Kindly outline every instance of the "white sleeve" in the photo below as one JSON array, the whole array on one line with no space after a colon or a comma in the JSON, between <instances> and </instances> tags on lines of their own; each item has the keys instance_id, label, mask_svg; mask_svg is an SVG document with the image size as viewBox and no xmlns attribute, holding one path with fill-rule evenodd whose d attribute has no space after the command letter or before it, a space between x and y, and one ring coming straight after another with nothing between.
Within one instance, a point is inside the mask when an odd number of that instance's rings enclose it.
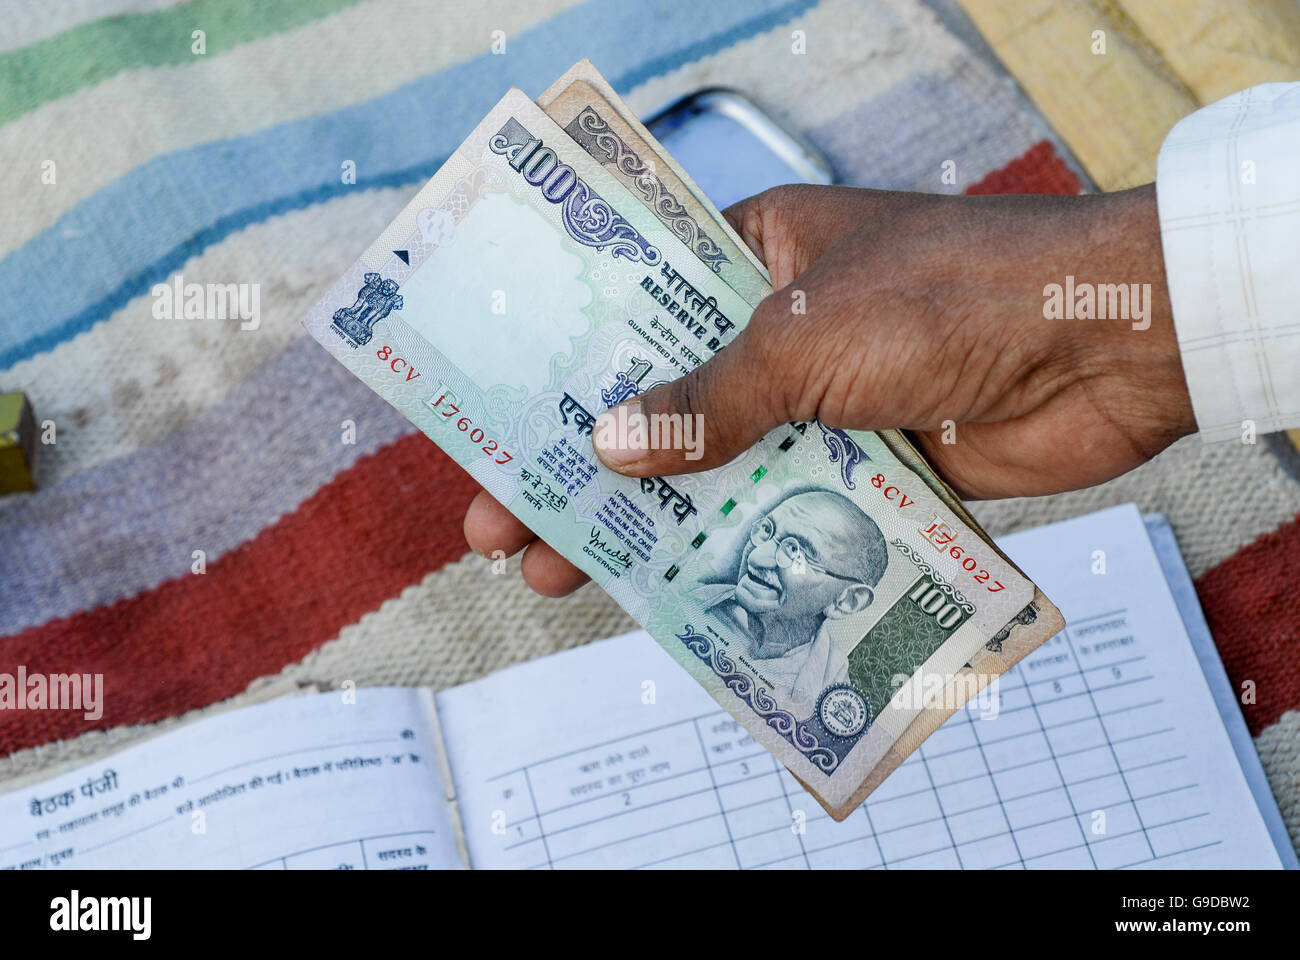
<instances>
[{"instance_id":1,"label":"white sleeve","mask_svg":"<svg viewBox=\"0 0 1300 960\"><path fill-rule=\"evenodd\" d=\"M1168 135L1159 154L1156 184L1164 258L1175 327L1197 424L1205 441L1241 437L1246 420L1260 433L1300 426L1300 83L1269 83L1250 88L1203 108L1180 121Z\"/></svg>"}]
</instances>

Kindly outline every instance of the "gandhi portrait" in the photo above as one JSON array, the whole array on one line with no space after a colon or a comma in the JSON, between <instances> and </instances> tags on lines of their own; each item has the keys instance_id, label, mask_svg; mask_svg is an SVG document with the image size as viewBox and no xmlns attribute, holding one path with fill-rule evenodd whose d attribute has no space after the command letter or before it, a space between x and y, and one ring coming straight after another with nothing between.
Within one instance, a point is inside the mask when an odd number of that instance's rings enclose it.
<instances>
[{"instance_id":1,"label":"gandhi portrait","mask_svg":"<svg viewBox=\"0 0 1300 960\"><path fill-rule=\"evenodd\" d=\"M889 562L886 542L876 523L844 495L824 490L808 490L788 495L752 522L732 581L700 585L696 594L711 612L734 627L748 640L747 658L776 686L775 693L814 699L826 685L847 681L848 657L834 647L826 624L868 608Z\"/></svg>"}]
</instances>

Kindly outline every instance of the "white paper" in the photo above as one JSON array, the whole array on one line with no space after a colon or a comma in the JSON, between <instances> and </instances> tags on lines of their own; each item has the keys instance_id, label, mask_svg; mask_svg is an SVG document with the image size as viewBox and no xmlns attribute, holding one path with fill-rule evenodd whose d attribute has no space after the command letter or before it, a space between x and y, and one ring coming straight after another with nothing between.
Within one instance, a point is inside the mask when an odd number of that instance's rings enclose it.
<instances>
[{"instance_id":1,"label":"white paper","mask_svg":"<svg viewBox=\"0 0 1300 960\"><path fill-rule=\"evenodd\" d=\"M142 743L96 763L0 797L0 868L82 867L226 867L276 869L388 869L462 866L447 808L429 691L400 688L376 688L287 698L218 715Z\"/></svg>"}]
</instances>

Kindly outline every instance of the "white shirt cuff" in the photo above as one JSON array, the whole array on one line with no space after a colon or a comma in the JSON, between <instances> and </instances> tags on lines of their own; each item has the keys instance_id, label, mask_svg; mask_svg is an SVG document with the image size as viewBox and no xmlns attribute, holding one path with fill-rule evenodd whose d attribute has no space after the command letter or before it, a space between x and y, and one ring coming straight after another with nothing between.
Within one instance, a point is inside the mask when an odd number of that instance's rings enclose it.
<instances>
[{"instance_id":1,"label":"white shirt cuff","mask_svg":"<svg viewBox=\"0 0 1300 960\"><path fill-rule=\"evenodd\" d=\"M1180 121L1166 138L1159 155L1156 185L1165 265L1175 327L1198 428L1206 441L1241 437L1251 421L1259 433L1300 426L1300 83L1272 83L1255 86L1205 107Z\"/></svg>"}]
</instances>

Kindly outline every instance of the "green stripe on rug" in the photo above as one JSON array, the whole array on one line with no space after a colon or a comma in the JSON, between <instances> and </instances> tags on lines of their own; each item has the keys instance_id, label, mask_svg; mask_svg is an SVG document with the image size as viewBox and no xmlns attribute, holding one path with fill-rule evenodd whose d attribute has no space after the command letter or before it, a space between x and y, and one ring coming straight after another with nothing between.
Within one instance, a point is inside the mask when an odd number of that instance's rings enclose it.
<instances>
[{"instance_id":1,"label":"green stripe on rug","mask_svg":"<svg viewBox=\"0 0 1300 960\"><path fill-rule=\"evenodd\" d=\"M124 70L181 64L200 59L193 51L193 31L204 30L205 56L216 55L258 38L289 30L358 2L354 0L195 0L181 6L151 13L117 16L87 23L18 50L0 56L0 124L4 124L42 104L94 84Z\"/></svg>"}]
</instances>

